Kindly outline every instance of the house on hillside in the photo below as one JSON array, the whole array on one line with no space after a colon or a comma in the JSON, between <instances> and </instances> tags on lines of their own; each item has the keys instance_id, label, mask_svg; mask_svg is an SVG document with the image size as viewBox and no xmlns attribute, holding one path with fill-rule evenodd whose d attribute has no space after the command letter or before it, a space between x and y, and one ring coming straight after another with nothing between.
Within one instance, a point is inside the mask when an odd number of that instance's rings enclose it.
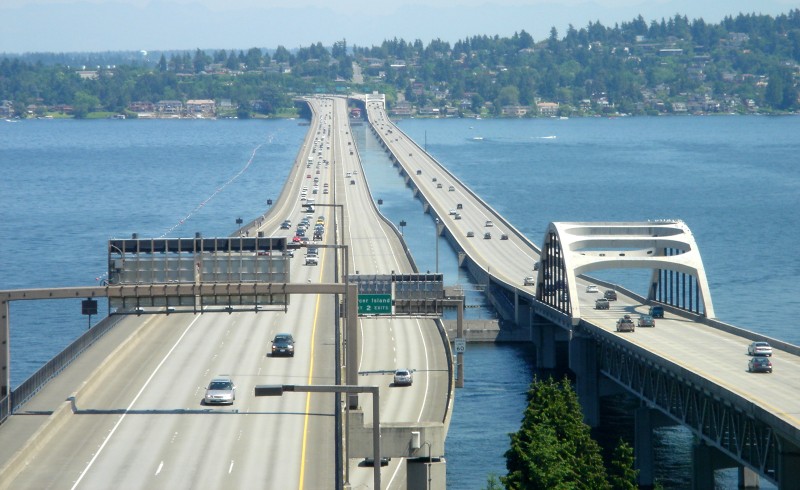
<instances>
[{"instance_id":1,"label":"house on hillside","mask_svg":"<svg viewBox=\"0 0 800 490\"><path fill-rule=\"evenodd\" d=\"M215 117L216 111L215 103L213 100L205 99L199 99L195 100L187 100L186 105L186 113L188 117L202 118L209 117Z\"/></svg>"}]
</instances>

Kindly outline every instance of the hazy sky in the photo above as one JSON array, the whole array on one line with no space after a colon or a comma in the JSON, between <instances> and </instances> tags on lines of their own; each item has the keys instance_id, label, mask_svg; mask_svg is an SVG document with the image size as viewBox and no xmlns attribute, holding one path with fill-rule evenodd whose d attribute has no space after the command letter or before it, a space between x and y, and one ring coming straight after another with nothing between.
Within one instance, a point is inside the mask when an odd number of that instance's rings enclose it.
<instances>
[{"instance_id":1,"label":"hazy sky","mask_svg":"<svg viewBox=\"0 0 800 490\"><path fill-rule=\"evenodd\" d=\"M491 0L396 0L389 2L369 0L0 0L0 53L196 49L246 49L251 47L272 48L282 45L290 49L320 42L327 46L344 38L349 45L370 46L395 37L411 41L419 38L425 43L438 38L450 42L476 35L509 36L524 29L538 41L547 37L554 26L562 37L570 23L577 28L585 27L592 20L608 26L631 20L640 14L648 21L671 17L678 13L692 19L701 18L710 23L717 23L724 17L742 12L778 15L800 7L799 0Z\"/></svg>"}]
</instances>

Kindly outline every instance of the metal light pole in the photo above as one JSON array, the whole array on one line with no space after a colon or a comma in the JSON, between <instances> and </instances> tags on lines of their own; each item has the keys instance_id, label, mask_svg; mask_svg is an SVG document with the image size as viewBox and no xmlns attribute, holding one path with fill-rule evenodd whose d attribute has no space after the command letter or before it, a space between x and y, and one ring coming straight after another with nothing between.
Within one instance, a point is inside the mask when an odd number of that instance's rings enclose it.
<instances>
[{"instance_id":1,"label":"metal light pole","mask_svg":"<svg viewBox=\"0 0 800 490\"><path fill-rule=\"evenodd\" d=\"M254 396L258 397L263 396L282 396L284 391L305 392L340 393L369 393L373 395L373 471L374 489L381 490L381 476L380 471L381 467L380 426L380 404L379 387L373 386L331 385L256 385L254 391ZM341 474L337 472L337 483L341 479Z\"/></svg>"},{"instance_id":2,"label":"metal light pole","mask_svg":"<svg viewBox=\"0 0 800 490\"><path fill-rule=\"evenodd\" d=\"M439 271L439 239L438 241L439 235L439 225L440 221L438 217L435 220L435 248L436 252L435 265L435 272L438 273Z\"/></svg>"}]
</instances>

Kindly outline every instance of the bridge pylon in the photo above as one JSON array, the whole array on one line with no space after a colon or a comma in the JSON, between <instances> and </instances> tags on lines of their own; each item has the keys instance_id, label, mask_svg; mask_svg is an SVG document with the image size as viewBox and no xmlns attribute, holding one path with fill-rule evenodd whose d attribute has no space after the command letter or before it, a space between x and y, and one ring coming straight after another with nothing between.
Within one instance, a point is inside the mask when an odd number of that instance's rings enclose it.
<instances>
[{"instance_id":1,"label":"bridge pylon","mask_svg":"<svg viewBox=\"0 0 800 490\"><path fill-rule=\"evenodd\" d=\"M578 297L576 277L598 270L611 269L650 269L652 273L646 300L668 305L709 318L715 317L709 286L697 244L687 225L681 220L661 220L644 222L551 222L545 235L537 279L536 298L570 316L574 326L581 320L580 302L570 300Z\"/></svg>"}]
</instances>

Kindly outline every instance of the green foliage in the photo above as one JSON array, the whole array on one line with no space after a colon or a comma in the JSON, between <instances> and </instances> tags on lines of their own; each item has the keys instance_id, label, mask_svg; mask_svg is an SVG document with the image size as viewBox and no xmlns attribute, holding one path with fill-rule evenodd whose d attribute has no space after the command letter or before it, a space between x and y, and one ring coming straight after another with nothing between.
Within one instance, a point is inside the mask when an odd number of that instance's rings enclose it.
<instances>
[{"instance_id":1,"label":"green foliage","mask_svg":"<svg viewBox=\"0 0 800 490\"><path fill-rule=\"evenodd\" d=\"M524 414L521 428L517 433L511 434L511 447L506 453L508 475L502 479L507 489L610 489L599 446L590 436L589 427L582 421L582 414L576 394L566 378L559 383L552 378L542 381L535 378L528 393L528 405Z\"/></svg>"},{"instance_id":2,"label":"green foliage","mask_svg":"<svg viewBox=\"0 0 800 490\"><path fill-rule=\"evenodd\" d=\"M503 490L503 486L497 476L491 473L487 479L487 486L483 490Z\"/></svg>"},{"instance_id":3,"label":"green foliage","mask_svg":"<svg viewBox=\"0 0 800 490\"><path fill-rule=\"evenodd\" d=\"M614 490L636 490L638 487L637 482L638 470L634 470L634 452L632 447L624 441L620 439L614 451L611 463L608 468L608 472L609 482Z\"/></svg>"}]
</instances>

